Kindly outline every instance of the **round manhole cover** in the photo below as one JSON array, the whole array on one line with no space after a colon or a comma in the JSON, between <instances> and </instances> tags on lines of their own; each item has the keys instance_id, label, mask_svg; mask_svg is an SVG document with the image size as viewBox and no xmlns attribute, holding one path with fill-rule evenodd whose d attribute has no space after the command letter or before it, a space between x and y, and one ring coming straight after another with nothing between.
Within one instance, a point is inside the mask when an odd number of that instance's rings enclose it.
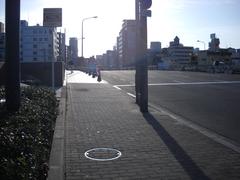
<instances>
[{"instance_id":1,"label":"round manhole cover","mask_svg":"<svg viewBox=\"0 0 240 180\"><path fill-rule=\"evenodd\" d=\"M89 150L84 153L85 157L91 160L100 161L109 161L118 159L122 154L119 150L110 148L94 148Z\"/></svg>"}]
</instances>

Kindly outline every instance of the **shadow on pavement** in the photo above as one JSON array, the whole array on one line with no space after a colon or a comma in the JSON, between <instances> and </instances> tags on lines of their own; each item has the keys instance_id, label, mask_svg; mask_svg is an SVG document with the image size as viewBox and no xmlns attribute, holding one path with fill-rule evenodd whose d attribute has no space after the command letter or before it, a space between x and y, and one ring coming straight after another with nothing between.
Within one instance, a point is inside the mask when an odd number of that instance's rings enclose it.
<instances>
[{"instance_id":1,"label":"shadow on pavement","mask_svg":"<svg viewBox=\"0 0 240 180\"><path fill-rule=\"evenodd\" d=\"M197 180L195 179L204 180L210 180L204 173L191 158L182 148L177 142L165 129L151 113L145 113L143 115L145 119L153 128L166 145L170 151L183 168L185 171L190 177L192 179Z\"/></svg>"}]
</instances>

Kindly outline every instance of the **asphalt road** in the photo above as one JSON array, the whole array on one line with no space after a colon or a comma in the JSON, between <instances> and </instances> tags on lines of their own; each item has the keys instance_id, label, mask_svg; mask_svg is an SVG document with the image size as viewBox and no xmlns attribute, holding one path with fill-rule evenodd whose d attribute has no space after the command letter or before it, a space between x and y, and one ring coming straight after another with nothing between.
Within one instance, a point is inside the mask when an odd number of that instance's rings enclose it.
<instances>
[{"instance_id":1,"label":"asphalt road","mask_svg":"<svg viewBox=\"0 0 240 180\"><path fill-rule=\"evenodd\" d=\"M149 102L155 106L164 108L174 114L176 114L184 119L195 123L220 134L240 144L240 75L218 74L213 74L193 72L163 71L149 71L148 75L149 87ZM129 93L135 94L135 71L102 71L102 79L103 79Z\"/></svg>"}]
</instances>

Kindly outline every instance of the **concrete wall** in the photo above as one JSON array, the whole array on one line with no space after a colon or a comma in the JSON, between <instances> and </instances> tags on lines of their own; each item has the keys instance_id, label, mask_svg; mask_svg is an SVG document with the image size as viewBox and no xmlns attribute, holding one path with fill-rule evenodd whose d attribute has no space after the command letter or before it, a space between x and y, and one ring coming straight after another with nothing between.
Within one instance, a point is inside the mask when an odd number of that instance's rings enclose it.
<instances>
[{"instance_id":1,"label":"concrete wall","mask_svg":"<svg viewBox=\"0 0 240 180\"><path fill-rule=\"evenodd\" d=\"M52 74L52 63L50 62L42 63L44 62L35 62L33 63L22 63L20 64L21 72L21 80L24 80L31 79L31 78L40 80L40 85L47 86L51 86L52 80L51 76ZM55 87L60 87L63 85L64 77L64 63L62 62L55 62ZM4 74L5 69L4 67L4 63L0 63L0 85L4 85L5 77L5 72Z\"/></svg>"}]
</instances>

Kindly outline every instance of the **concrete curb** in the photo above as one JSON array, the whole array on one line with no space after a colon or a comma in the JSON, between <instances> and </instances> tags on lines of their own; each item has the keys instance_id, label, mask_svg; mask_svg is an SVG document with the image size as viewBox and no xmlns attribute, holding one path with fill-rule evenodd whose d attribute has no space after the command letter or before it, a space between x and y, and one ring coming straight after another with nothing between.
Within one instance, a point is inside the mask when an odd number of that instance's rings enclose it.
<instances>
[{"instance_id":1,"label":"concrete curb","mask_svg":"<svg viewBox=\"0 0 240 180\"><path fill-rule=\"evenodd\" d=\"M65 137L65 125L66 105L66 87L63 87L61 90L61 96L59 106L59 114L56 120L55 128L54 133L51 151L49 165L48 178L46 179L51 180L63 180L65 176L65 170L64 163L65 165L64 159L64 155L65 149L64 151Z\"/></svg>"}]
</instances>

